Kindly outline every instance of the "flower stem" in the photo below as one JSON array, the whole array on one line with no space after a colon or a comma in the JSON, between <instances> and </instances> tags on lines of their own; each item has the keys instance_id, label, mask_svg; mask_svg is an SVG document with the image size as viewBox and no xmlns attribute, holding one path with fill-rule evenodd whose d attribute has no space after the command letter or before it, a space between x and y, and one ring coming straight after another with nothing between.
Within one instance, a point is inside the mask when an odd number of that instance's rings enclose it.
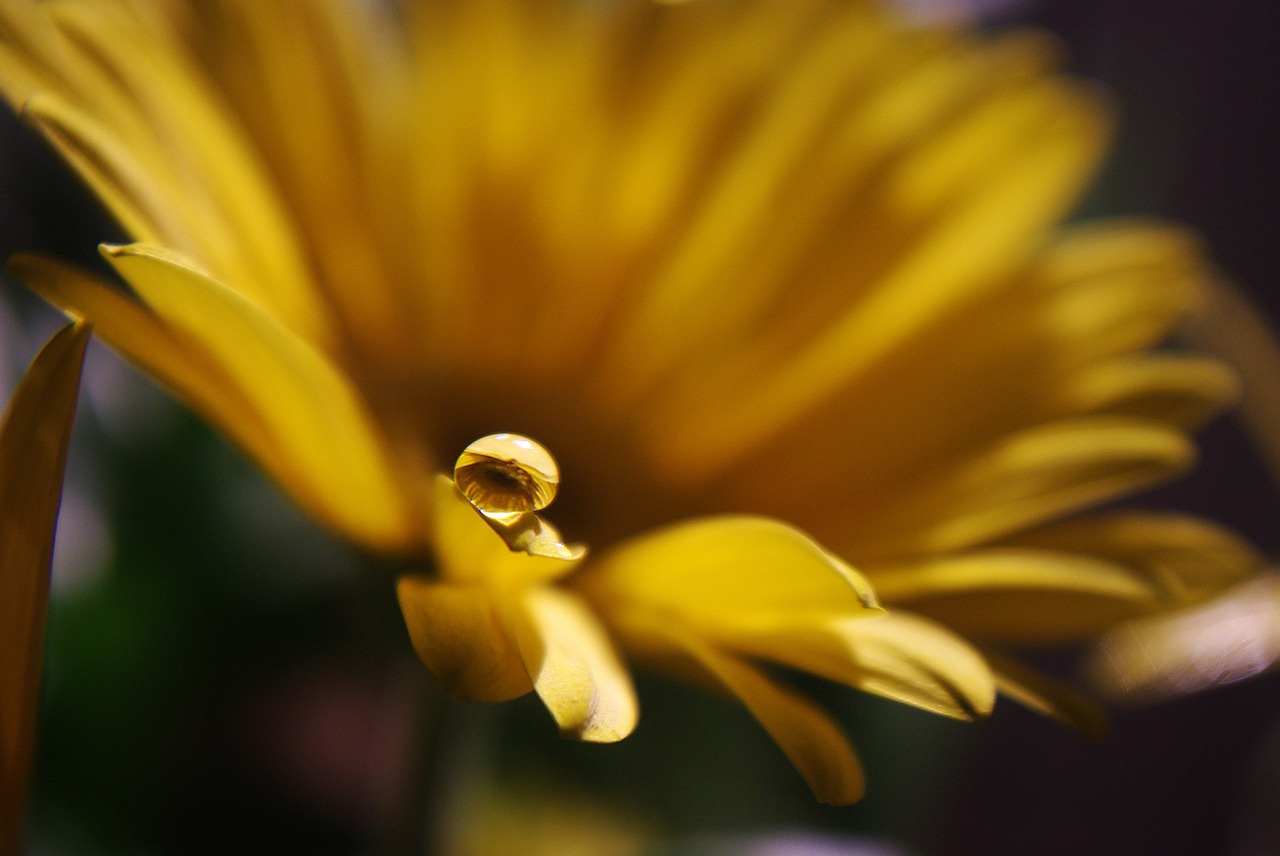
<instances>
[{"instance_id":1,"label":"flower stem","mask_svg":"<svg viewBox=\"0 0 1280 856\"><path fill-rule=\"evenodd\" d=\"M388 856L443 856L454 851L451 842L451 821L477 787L475 778L483 764L476 761L482 756L486 717L484 707L465 703L446 695L427 677L417 661L412 666L422 674L415 680L414 717L409 748L412 754L412 763L406 763L399 792L400 796L387 827L386 839L380 851Z\"/></svg>"}]
</instances>

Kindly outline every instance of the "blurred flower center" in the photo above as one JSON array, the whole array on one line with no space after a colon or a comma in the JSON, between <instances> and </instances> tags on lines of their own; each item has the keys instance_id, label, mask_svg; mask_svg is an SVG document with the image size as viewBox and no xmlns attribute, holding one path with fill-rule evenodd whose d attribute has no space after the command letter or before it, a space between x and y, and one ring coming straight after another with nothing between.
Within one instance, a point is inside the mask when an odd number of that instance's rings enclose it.
<instances>
[{"instance_id":1,"label":"blurred flower center","mask_svg":"<svg viewBox=\"0 0 1280 856\"><path fill-rule=\"evenodd\" d=\"M402 419L412 427L403 434L405 446L425 442L426 449L465 449L454 464L452 476L462 494L486 516L540 511L549 505L555 521L571 539L587 542L599 550L653 527L708 511L744 511L722 496L709 496L703 486L673 485L655 464L651 453L637 437L635 427L604 413L570 384L565 388L524 378L501 378L486 375L416 381L378 398L378 408L395 414L387 420L393 423ZM506 435L535 442L553 468L550 492L540 506L511 505L506 510L496 494L512 489L509 481L535 476L517 465L530 463L525 449L499 450L477 456L469 454L480 441L474 439L495 426L519 426L523 433ZM423 389L429 390L430 414L448 414L448 419L423 417ZM464 473L463 465L484 464ZM492 499L478 495L485 490L493 492ZM557 491L566 482L571 489Z\"/></svg>"}]
</instances>

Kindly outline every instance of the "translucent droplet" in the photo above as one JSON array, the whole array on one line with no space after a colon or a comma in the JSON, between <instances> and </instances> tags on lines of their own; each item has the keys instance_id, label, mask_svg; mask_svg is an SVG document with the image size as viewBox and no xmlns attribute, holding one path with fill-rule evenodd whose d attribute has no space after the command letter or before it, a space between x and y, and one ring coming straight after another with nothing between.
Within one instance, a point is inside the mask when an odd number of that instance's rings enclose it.
<instances>
[{"instance_id":1,"label":"translucent droplet","mask_svg":"<svg viewBox=\"0 0 1280 856\"><path fill-rule=\"evenodd\" d=\"M535 441L517 434L501 433L486 436L470 444L462 453L455 464L454 481L467 499L478 509L487 515L517 514L536 511L546 507L555 497L559 481L558 466L549 452Z\"/></svg>"}]
</instances>

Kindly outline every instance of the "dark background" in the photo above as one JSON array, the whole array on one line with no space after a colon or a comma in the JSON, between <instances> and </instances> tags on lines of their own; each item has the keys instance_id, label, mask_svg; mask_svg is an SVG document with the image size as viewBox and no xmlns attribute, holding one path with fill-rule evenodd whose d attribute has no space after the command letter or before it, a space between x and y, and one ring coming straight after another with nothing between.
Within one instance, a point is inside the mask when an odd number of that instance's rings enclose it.
<instances>
[{"instance_id":1,"label":"dark background","mask_svg":"<svg viewBox=\"0 0 1280 856\"><path fill-rule=\"evenodd\" d=\"M1149 2L1145 0L1050 0L1026 5L1008 16L1049 27L1069 44L1074 70L1106 83L1113 93L1120 124L1112 158L1086 208L1091 213L1164 215L1194 227L1207 239L1217 265L1273 319L1280 317L1280 161L1280 3ZM1096 748L1006 705L979 734L971 762L956 777L964 785L948 809L938 852L950 854L1280 854L1280 675L1274 674L1115 716L1113 734ZM1229 418L1216 422L1202 438L1203 465L1195 475L1156 493L1154 501L1199 510L1233 523L1273 556L1280 554L1276 492L1238 425Z\"/></svg>"}]
</instances>

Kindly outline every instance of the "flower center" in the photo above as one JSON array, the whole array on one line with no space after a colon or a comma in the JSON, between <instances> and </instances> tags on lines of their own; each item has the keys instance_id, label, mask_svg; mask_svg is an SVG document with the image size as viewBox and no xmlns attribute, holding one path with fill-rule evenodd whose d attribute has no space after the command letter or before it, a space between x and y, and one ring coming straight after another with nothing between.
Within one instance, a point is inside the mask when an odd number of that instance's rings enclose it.
<instances>
[{"instance_id":1,"label":"flower center","mask_svg":"<svg viewBox=\"0 0 1280 856\"><path fill-rule=\"evenodd\" d=\"M554 458L543 446L528 438L517 434L501 433L480 438L466 447L455 463L454 481L467 499L480 511L487 514L508 514L538 511L548 506L555 497L559 481L559 470Z\"/></svg>"}]
</instances>

